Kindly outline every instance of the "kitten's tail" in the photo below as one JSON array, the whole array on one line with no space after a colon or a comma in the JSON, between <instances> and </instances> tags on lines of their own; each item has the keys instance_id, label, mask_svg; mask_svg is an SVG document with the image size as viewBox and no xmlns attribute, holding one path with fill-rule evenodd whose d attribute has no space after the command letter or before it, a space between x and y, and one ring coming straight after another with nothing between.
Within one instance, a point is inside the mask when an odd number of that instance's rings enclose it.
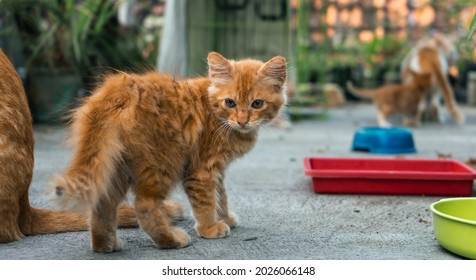
<instances>
[{"instance_id":1,"label":"kitten's tail","mask_svg":"<svg viewBox=\"0 0 476 280\"><path fill-rule=\"evenodd\" d=\"M121 154L124 148L119 139L117 128L111 127L105 128L88 117L84 113L87 108L81 111L77 110L73 115L74 121L72 127L72 140L77 142L72 161L64 176L58 176L53 179L55 190L54 199L62 209L74 209L78 211L50 210L31 208L27 197L22 199L21 206L24 211L20 220L23 235L30 235L89 230L89 214L86 208L96 204L99 199L109 198L104 196L105 192L114 195L109 188L120 185L125 189L119 197L123 197L127 188L127 175L118 171L122 162ZM134 206L124 204L118 207L117 217L118 227L138 227ZM124 180L119 185L117 180Z\"/></svg>"},{"instance_id":2,"label":"kitten's tail","mask_svg":"<svg viewBox=\"0 0 476 280\"><path fill-rule=\"evenodd\" d=\"M86 105L77 110L73 115L72 130L72 135L71 139L75 144L75 149L73 152L72 161L64 176L57 176L53 178L54 198L55 202L63 209L83 209L97 204L100 199L115 199L118 197L123 197L127 189L127 173L119 171L123 162L122 155L124 148L119 136L119 127L112 125L106 126L102 124L98 123L88 116L89 107Z\"/></svg>"},{"instance_id":3,"label":"kitten's tail","mask_svg":"<svg viewBox=\"0 0 476 280\"><path fill-rule=\"evenodd\" d=\"M354 87L351 81L347 81L346 85L348 90L355 96L367 99L372 99L375 97L376 93L377 92L373 89L358 89Z\"/></svg>"}]
</instances>

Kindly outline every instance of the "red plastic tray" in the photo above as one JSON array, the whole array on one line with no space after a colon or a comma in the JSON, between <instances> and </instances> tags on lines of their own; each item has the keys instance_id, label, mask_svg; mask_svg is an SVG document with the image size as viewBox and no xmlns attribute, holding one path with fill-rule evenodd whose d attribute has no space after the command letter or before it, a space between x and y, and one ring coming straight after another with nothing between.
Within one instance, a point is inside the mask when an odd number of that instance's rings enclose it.
<instances>
[{"instance_id":1,"label":"red plastic tray","mask_svg":"<svg viewBox=\"0 0 476 280\"><path fill-rule=\"evenodd\" d=\"M339 158L319 158L313 157L304 159L305 175L312 177L314 191L321 193L345 193L413 195L467 196L472 195L473 181L476 177L476 171L464 164L455 160L431 160L409 159Z\"/></svg>"}]
</instances>

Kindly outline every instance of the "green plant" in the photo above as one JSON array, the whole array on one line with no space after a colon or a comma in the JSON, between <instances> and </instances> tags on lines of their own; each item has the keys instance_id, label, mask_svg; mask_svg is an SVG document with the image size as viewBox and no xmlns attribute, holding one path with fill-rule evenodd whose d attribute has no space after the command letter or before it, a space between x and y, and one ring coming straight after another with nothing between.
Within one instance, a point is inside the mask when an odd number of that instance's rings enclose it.
<instances>
[{"instance_id":1,"label":"green plant","mask_svg":"<svg viewBox=\"0 0 476 280\"><path fill-rule=\"evenodd\" d=\"M468 61L476 61L476 57L474 55L474 43L470 40L469 40L465 37L460 37L456 42L456 46L458 50L459 57L459 61L461 62Z\"/></svg>"},{"instance_id":2,"label":"green plant","mask_svg":"<svg viewBox=\"0 0 476 280\"><path fill-rule=\"evenodd\" d=\"M468 41L470 39L476 30L476 11L475 14L473 16L472 20L470 24L470 26L467 37Z\"/></svg>"},{"instance_id":3,"label":"green plant","mask_svg":"<svg viewBox=\"0 0 476 280\"><path fill-rule=\"evenodd\" d=\"M120 28L117 22L117 7L114 1L90 0L3 0L0 4L14 14L22 39L27 71L32 69L46 66L53 70L60 68L71 69L79 74L87 81L90 77L94 76L108 68L123 69L143 68L146 64L132 32L126 32Z\"/></svg>"},{"instance_id":4,"label":"green plant","mask_svg":"<svg viewBox=\"0 0 476 280\"><path fill-rule=\"evenodd\" d=\"M394 66L399 64L402 59L402 54L405 53L406 47L405 42L396 38L387 35L380 38L379 37L375 37L368 42L361 42L359 41L357 45L358 51L363 57L365 62L369 65L381 64L390 67Z\"/></svg>"}]
</instances>

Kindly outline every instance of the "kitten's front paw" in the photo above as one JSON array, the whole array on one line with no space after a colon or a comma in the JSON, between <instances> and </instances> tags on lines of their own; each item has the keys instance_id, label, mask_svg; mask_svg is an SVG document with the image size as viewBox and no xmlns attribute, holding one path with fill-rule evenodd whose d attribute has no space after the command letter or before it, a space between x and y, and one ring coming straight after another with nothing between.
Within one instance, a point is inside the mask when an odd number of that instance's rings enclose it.
<instances>
[{"instance_id":1,"label":"kitten's front paw","mask_svg":"<svg viewBox=\"0 0 476 280\"><path fill-rule=\"evenodd\" d=\"M222 217L223 221L231 228L237 227L236 226L238 222L238 219L235 213L230 212L227 217Z\"/></svg>"},{"instance_id":2,"label":"kitten's front paw","mask_svg":"<svg viewBox=\"0 0 476 280\"><path fill-rule=\"evenodd\" d=\"M176 248L182 248L187 246L190 244L191 240L190 236L182 229L176 227L172 227L169 234L166 237L156 241L157 245L161 248L167 249Z\"/></svg>"},{"instance_id":3,"label":"kitten's front paw","mask_svg":"<svg viewBox=\"0 0 476 280\"><path fill-rule=\"evenodd\" d=\"M110 253L120 251L122 250L122 241L117 237L115 237L113 242L108 242L100 243L96 241L96 242L93 241L92 245L92 249L94 252L101 253Z\"/></svg>"},{"instance_id":4,"label":"kitten's front paw","mask_svg":"<svg viewBox=\"0 0 476 280\"><path fill-rule=\"evenodd\" d=\"M196 231L197 229L197 232L200 237L213 239L226 237L229 233L230 232L230 228L225 222L221 221L211 226L206 227L204 226L197 226Z\"/></svg>"}]
</instances>

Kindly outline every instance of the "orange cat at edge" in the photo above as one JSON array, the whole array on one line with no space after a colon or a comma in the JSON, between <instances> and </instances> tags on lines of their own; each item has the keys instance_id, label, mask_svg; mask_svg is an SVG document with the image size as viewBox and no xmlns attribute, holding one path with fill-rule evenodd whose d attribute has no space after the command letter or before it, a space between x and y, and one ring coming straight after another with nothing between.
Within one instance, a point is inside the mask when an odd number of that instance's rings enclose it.
<instances>
[{"instance_id":1,"label":"orange cat at edge","mask_svg":"<svg viewBox=\"0 0 476 280\"><path fill-rule=\"evenodd\" d=\"M135 196L135 209L140 226L160 248L184 247L190 244L190 237L185 231L172 225L173 208L181 207L178 203L167 200L172 189L176 183L181 182L191 204L196 222L195 228L199 236L206 238L224 238L237 223L236 216L229 211L224 183L225 170L230 162L251 150L257 139L257 134L260 126L273 120L278 114L285 101L286 62L283 57L275 57L265 63L251 59L236 61L228 60L217 53L209 53L208 58L209 78L199 78L179 81L160 73L137 75L121 73L111 76L74 112L72 124L72 137L75 144L72 161L64 174L53 180L54 191L60 204L64 206L86 206L91 208L90 230L92 241L92 249L97 252L109 252L121 250L121 243L116 234L116 209L130 187Z\"/></svg>"},{"instance_id":2,"label":"orange cat at edge","mask_svg":"<svg viewBox=\"0 0 476 280\"><path fill-rule=\"evenodd\" d=\"M22 239L26 235L30 235L84 230L88 229L88 215L84 212L72 212L37 209L30 206L28 192L32 178L34 161L34 141L31 116L28 106L26 96L21 81L12 65L0 48L0 186L0 243L10 242ZM121 206L119 220L121 226L136 226L135 214L130 206Z\"/></svg>"},{"instance_id":3,"label":"orange cat at edge","mask_svg":"<svg viewBox=\"0 0 476 280\"><path fill-rule=\"evenodd\" d=\"M372 99L378 110L377 120L380 127L391 127L392 125L388 122L387 118L395 114L399 113L403 114L404 120L404 124L408 126L415 126L420 124L421 117L419 108L424 100L424 96L430 88L432 83L432 75L429 73L417 73L410 70L410 72L413 78L410 82L401 84L390 84L374 89L355 89L350 82L346 83L350 92L360 97Z\"/></svg>"}]
</instances>

